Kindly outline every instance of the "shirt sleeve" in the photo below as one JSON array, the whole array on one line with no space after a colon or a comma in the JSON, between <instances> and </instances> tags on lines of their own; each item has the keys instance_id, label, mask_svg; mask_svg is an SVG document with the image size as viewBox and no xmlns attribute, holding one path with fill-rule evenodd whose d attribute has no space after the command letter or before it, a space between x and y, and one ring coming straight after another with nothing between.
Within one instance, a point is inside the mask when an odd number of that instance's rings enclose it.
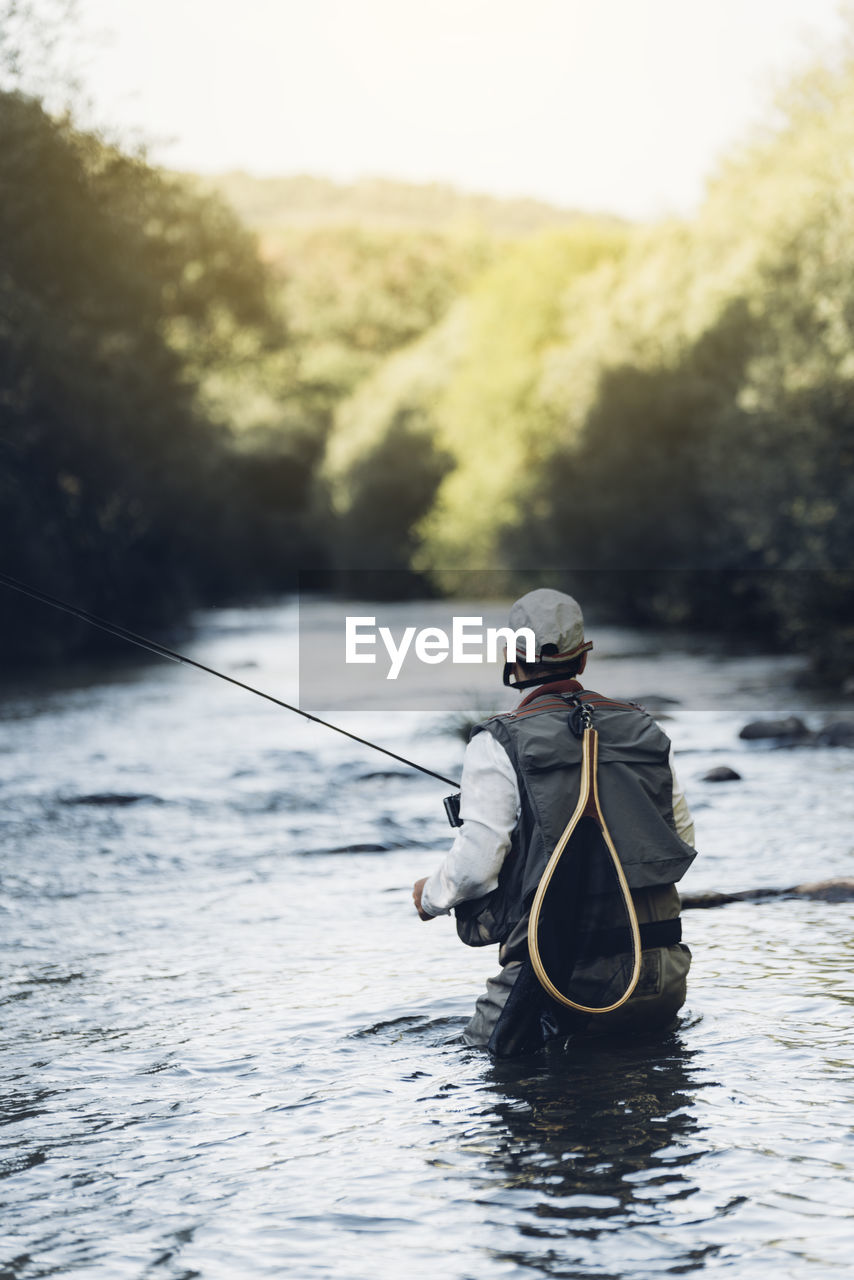
<instances>
[{"instance_id":1,"label":"shirt sleeve","mask_svg":"<svg viewBox=\"0 0 854 1280\"><path fill-rule=\"evenodd\" d=\"M515 771L506 751L489 731L481 731L469 743L464 757L461 788L461 814L463 824L442 864L426 882L422 896L422 908L432 915L448 914L451 908L461 902L482 896L496 887L500 870L510 846L512 833L519 817L520 797Z\"/></svg>"},{"instance_id":2,"label":"shirt sleeve","mask_svg":"<svg viewBox=\"0 0 854 1280\"><path fill-rule=\"evenodd\" d=\"M673 790L672 808L676 830L681 839L693 847L695 846L695 834L693 818L689 808L683 791L677 777L674 764L674 753L671 745L669 759L672 778Z\"/></svg>"}]
</instances>

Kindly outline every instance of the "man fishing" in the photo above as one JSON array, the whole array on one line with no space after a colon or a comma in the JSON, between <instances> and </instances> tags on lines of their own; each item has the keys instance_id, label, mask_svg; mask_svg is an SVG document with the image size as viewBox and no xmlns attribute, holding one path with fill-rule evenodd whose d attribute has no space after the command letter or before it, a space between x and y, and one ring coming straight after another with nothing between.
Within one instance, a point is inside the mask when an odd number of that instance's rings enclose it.
<instances>
[{"instance_id":1,"label":"man fishing","mask_svg":"<svg viewBox=\"0 0 854 1280\"><path fill-rule=\"evenodd\" d=\"M684 1003L690 952L681 941L680 901L675 885L695 856L692 818L674 772L671 742L644 710L584 689L580 682L592 644L585 639L581 609L571 596L549 589L537 589L511 606L510 628L531 628L537 644L533 662L505 663L504 684L528 692L514 712L492 717L474 728L464 758L460 806L462 826L442 866L414 885L413 900L422 921L455 911L459 936L470 945L499 944L500 973L490 979L463 1034L466 1045L486 1047L496 1058L535 1050L554 1038L597 1030L635 1031L666 1025Z\"/></svg>"}]
</instances>

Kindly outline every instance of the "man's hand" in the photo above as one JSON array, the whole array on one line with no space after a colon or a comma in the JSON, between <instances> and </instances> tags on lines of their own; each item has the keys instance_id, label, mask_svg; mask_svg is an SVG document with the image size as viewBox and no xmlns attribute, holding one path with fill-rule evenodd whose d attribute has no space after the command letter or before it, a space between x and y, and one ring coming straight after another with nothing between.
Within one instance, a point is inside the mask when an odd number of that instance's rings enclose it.
<instances>
[{"instance_id":1,"label":"man's hand","mask_svg":"<svg viewBox=\"0 0 854 1280\"><path fill-rule=\"evenodd\" d=\"M421 920L426 921L436 918L422 908L422 893L428 877L424 877L416 882L414 886L412 895L416 910Z\"/></svg>"}]
</instances>

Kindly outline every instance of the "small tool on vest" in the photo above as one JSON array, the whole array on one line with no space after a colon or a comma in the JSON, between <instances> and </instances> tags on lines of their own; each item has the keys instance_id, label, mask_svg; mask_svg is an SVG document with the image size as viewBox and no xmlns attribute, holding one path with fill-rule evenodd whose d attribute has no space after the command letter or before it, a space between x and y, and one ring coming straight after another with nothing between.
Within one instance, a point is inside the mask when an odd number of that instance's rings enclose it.
<instances>
[{"instance_id":1,"label":"small tool on vest","mask_svg":"<svg viewBox=\"0 0 854 1280\"><path fill-rule=\"evenodd\" d=\"M445 797L443 801L445 810L449 823L452 828L460 828L463 824L463 820L460 815L461 793L457 793L452 795Z\"/></svg>"},{"instance_id":2,"label":"small tool on vest","mask_svg":"<svg viewBox=\"0 0 854 1280\"><path fill-rule=\"evenodd\" d=\"M568 727L575 738L582 740L585 730L592 726L592 713L590 707L576 696L572 696L572 701L574 705L567 718Z\"/></svg>"}]
</instances>

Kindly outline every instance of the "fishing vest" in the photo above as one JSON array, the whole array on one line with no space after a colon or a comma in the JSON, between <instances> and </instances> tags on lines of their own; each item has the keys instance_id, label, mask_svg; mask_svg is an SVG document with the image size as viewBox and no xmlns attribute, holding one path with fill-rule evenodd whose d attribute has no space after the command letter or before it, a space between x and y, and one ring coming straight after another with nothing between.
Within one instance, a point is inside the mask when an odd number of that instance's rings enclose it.
<instances>
[{"instance_id":1,"label":"fishing vest","mask_svg":"<svg viewBox=\"0 0 854 1280\"><path fill-rule=\"evenodd\" d=\"M673 814L673 783L670 762L670 740L647 713L633 704L614 701L580 687L575 681L548 686L528 697L516 711L494 717L476 726L471 733L490 732L505 749L516 774L520 796L520 813L495 891L455 907L458 935L467 945L485 945L520 936L519 923L527 920L542 873L575 808L579 796L582 752L581 736L572 730L571 719L581 702L590 709L599 738L598 788L601 805L631 891L670 886L683 875L697 854L676 832Z\"/></svg>"}]
</instances>

